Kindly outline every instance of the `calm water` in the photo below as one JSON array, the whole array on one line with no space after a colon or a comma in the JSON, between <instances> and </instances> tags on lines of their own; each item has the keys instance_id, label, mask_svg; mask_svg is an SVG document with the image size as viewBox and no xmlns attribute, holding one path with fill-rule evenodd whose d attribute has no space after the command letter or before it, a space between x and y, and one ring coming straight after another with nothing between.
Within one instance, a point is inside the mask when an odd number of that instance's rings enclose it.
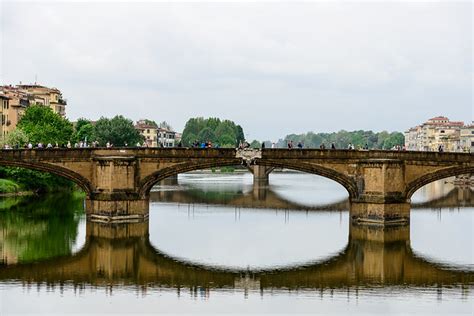
<instances>
[{"instance_id":1,"label":"calm water","mask_svg":"<svg viewBox=\"0 0 474 316\"><path fill-rule=\"evenodd\" d=\"M196 313L309 313L322 312L340 314L352 313L421 314L472 314L474 308L474 196L471 190L459 188L440 180L421 189L412 197L411 226L394 229L376 230L351 226L349 222L347 194L339 184L323 178L300 173L272 173L269 188L253 190L251 174L215 174L196 173L180 175L178 183L169 182L155 187L152 193L149 223L110 227L85 222L82 198L77 196L51 196L40 199L5 199L0 202L0 314L31 313L59 314L70 313L80 314ZM386 244L360 237L368 235L395 239Z\"/></svg>"}]
</instances>

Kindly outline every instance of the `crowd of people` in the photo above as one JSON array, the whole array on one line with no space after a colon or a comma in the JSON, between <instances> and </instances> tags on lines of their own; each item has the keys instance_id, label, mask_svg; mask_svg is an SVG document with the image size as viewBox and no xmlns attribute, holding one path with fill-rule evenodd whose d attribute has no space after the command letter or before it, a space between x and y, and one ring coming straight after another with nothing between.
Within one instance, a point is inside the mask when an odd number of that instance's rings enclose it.
<instances>
[{"instance_id":1,"label":"crowd of people","mask_svg":"<svg viewBox=\"0 0 474 316\"><path fill-rule=\"evenodd\" d=\"M69 140L66 144L50 143L45 144L41 142L33 144L30 142L22 146L18 144L11 146L8 144L3 145L3 149L16 149L25 148L23 149L44 148L91 148L101 147L98 141L93 141L89 143L82 141L71 143ZM214 144L210 141L196 141L191 144L191 148L220 148L219 144ZM363 146L357 146L357 148L350 142L345 150L369 150L369 146L367 143ZM237 149L246 149L252 146L246 141L240 141ZM389 150L400 151L406 151L406 146L395 145ZM136 148L143 147L150 147L147 142L140 143L138 141L135 146ZM291 140L287 142L287 149L295 149L294 142ZM303 149L305 145L300 141L296 144L296 148ZM104 147L109 148L115 147L113 143L107 141ZM319 149L326 150L326 146L323 142L319 147ZM330 148L332 150L338 149L334 143L331 143ZM277 144L273 142L271 145L271 149L278 148ZM174 147L183 147L181 141ZM443 152L444 148L440 145L438 152ZM265 142L262 142L261 149L265 149ZM129 145L125 142L121 147L129 147ZM159 148L164 148L164 144L159 144Z\"/></svg>"}]
</instances>

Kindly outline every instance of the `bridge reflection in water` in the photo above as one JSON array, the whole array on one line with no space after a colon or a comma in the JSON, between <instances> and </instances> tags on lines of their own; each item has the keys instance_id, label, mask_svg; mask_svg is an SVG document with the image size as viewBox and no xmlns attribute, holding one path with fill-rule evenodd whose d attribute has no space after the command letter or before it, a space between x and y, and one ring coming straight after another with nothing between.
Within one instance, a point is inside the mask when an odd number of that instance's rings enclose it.
<instances>
[{"instance_id":1,"label":"bridge reflection in water","mask_svg":"<svg viewBox=\"0 0 474 316\"><path fill-rule=\"evenodd\" d=\"M331 258L290 268L261 270L257 271L217 269L176 260L165 255L151 245L149 239L148 222L123 224L105 224L88 222L86 244L79 253L35 263L6 265L0 268L0 282L14 281L26 284L71 285L75 287L100 286L110 287L135 286L145 291L149 288L199 288L209 289L222 288L265 291L277 289L301 290L306 289L323 289L365 288L387 286L451 288L459 287L463 293L474 285L474 272L448 266L429 261L413 252L410 246L409 226L379 227L351 225L347 245L341 252Z\"/></svg>"},{"instance_id":2,"label":"bridge reflection in water","mask_svg":"<svg viewBox=\"0 0 474 316\"><path fill-rule=\"evenodd\" d=\"M247 208L258 208L313 211L344 211L350 209L350 203L347 198L334 202L326 204L311 205L298 203L287 199L276 192L268 186L254 186L250 192L244 192L240 191L235 194L229 194L229 192L213 192L210 194L198 189L177 190L167 189L161 190L159 186L156 190L150 192L150 202L161 202L189 204L224 205L228 207ZM427 201L411 203L410 209L424 209L429 208L433 209L446 208L474 207L474 193L470 188L466 188L455 186L445 195L437 197ZM167 185L175 184L173 182L167 181L161 183L165 189Z\"/></svg>"}]
</instances>

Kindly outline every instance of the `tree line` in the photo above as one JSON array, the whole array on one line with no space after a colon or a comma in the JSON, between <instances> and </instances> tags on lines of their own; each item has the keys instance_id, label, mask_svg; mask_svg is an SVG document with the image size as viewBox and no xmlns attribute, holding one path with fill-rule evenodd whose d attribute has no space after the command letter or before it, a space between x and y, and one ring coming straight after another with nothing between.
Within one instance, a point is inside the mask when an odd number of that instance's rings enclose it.
<instances>
[{"instance_id":1,"label":"tree line","mask_svg":"<svg viewBox=\"0 0 474 316\"><path fill-rule=\"evenodd\" d=\"M190 147L197 143L210 142L215 146L226 148L236 148L240 142L245 141L244 132L242 127L229 120L221 120L218 118L208 118L198 117L196 118L192 118L188 120L183 131L182 138L182 142L183 146Z\"/></svg>"},{"instance_id":2,"label":"tree line","mask_svg":"<svg viewBox=\"0 0 474 316\"><path fill-rule=\"evenodd\" d=\"M366 147L370 149L383 149L388 150L398 146L403 147L405 141L403 133L397 132L386 132L388 131L377 132L360 130L356 131L351 131L339 130L341 131L329 133L317 133L311 132L300 134L290 134L274 143L277 148L286 148L288 144L291 140L294 144L301 143L304 148L320 148L322 144L326 148L330 148L333 143L337 149L347 149L350 143L355 149ZM251 148L260 148L262 144L259 141L255 140L250 143ZM268 140L264 142L266 148L272 147L272 142Z\"/></svg>"}]
</instances>

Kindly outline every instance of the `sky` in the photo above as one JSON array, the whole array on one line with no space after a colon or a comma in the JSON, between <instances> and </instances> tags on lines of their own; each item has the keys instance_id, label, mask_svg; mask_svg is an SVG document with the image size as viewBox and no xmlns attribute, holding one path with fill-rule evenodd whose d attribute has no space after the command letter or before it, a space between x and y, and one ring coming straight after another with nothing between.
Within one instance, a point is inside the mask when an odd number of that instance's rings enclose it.
<instances>
[{"instance_id":1,"label":"sky","mask_svg":"<svg viewBox=\"0 0 474 316\"><path fill-rule=\"evenodd\" d=\"M403 131L441 114L465 122L473 121L473 50L473 5L471 1L458 2L448 1L385 1L247 2L139 2L32 2L0 0L0 84L35 83L59 88L68 102L66 112L70 121L82 117L95 120L120 114L135 120L145 118L169 123L180 132L189 118L200 116L234 120L244 128L247 139L276 140L290 133L327 132L346 130Z\"/></svg>"}]
</instances>

